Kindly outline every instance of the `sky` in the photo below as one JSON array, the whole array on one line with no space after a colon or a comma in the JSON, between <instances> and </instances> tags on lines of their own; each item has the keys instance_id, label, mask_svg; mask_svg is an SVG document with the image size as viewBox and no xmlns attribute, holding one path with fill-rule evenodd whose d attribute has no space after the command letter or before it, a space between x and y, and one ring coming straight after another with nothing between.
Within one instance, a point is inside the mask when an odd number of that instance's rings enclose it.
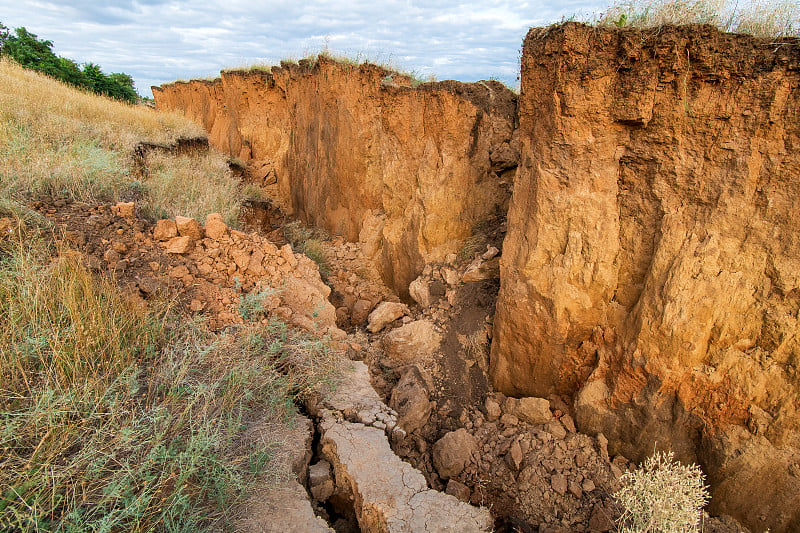
<instances>
[{"instance_id":1,"label":"sky","mask_svg":"<svg viewBox=\"0 0 800 533\"><path fill-rule=\"evenodd\" d=\"M106 72L124 72L133 76L138 93L150 97L150 87L180 79L216 77L221 69L257 64L276 64L283 59L298 59L326 50L335 54L382 63L420 76L467 81L494 78L517 87L521 44L529 27L545 25L575 16L588 17L601 12L608 4L603 0L490 0L467 2L392 0L383 2L375 0L284 0L262 1L226 0L121 0L94 1L0 0L0 22L10 28L23 26L41 38L53 41L55 53L81 63L94 61Z\"/></svg>"}]
</instances>

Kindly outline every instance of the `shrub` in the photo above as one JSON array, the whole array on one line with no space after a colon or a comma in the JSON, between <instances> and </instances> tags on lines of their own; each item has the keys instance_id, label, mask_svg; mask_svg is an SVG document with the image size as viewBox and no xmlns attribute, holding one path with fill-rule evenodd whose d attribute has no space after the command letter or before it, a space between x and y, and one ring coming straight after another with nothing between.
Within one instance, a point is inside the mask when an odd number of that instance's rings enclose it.
<instances>
[{"instance_id":1,"label":"shrub","mask_svg":"<svg viewBox=\"0 0 800 533\"><path fill-rule=\"evenodd\" d=\"M620 479L622 486L614 495L622 506L623 512L619 520L619 531L635 533L672 533L698 531L703 508L709 499L708 490L704 483L704 475L697 464L683 465L675 459L672 452L657 452L647 459L639 469L624 474Z\"/></svg>"}]
</instances>

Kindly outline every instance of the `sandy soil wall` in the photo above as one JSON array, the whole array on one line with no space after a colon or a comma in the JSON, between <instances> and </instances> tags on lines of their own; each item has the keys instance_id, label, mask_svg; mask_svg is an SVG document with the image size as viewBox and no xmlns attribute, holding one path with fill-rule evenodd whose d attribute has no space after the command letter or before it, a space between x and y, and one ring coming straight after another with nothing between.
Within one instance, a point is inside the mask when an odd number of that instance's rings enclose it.
<instances>
[{"instance_id":1,"label":"sandy soil wall","mask_svg":"<svg viewBox=\"0 0 800 533\"><path fill-rule=\"evenodd\" d=\"M408 78L374 65L352 65L323 58L275 67L271 71L223 72L219 80L180 82L153 88L157 108L181 111L207 128L211 145L240 159L264 182L277 182L280 200L304 220L352 240L366 241L386 281L402 295L407 295L408 284L417 277L425 263L443 260L448 254L458 252L463 242L482 221L505 212L512 178L507 169L515 167L517 154L513 138L516 122L516 95L498 82L489 81L466 84L453 81L423 84L413 89Z\"/></svg>"},{"instance_id":2,"label":"sandy soil wall","mask_svg":"<svg viewBox=\"0 0 800 533\"><path fill-rule=\"evenodd\" d=\"M567 395L573 398L581 430L606 434L614 451L640 461L657 447L673 449L682 459L702 462L714 489L713 510L733 515L757 530L800 531L800 341L798 325L800 290L800 42L796 39L767 41L719 32L708 26L666 27L651 31L598 29L570 23L529 32L523 47L520 107L521 159L510 207L501 263L501 281L490 369L495 387L511 395Z\"/></svg>"}]
</instances>

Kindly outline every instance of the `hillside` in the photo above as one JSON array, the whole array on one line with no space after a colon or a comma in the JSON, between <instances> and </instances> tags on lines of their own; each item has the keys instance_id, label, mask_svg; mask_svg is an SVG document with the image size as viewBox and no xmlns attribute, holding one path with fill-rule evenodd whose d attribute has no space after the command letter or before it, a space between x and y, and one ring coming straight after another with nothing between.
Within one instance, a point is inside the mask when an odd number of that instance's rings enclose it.
<instances>
[{"instance_id":1,"label":"hillside","mask_svg":"<svg viewBox=\"0 0 800 533\"><path fill-rule=\"evenodd\" d=\"M322 285L313 261L225 225L237 225L242 192L222 155L209 149L200 129L182 117L127 105L79 91L5 61L0 61L0 429L0 529L7 531L86 531L106 528L129 531L217 529L241 522L247 498L288 481L297 453L302 457L309 429L298 416L292 400L318 394L337 378L337 364L329 346L278 321L265 319L256 295L248 300L241 286L231 281L211 293L189 274L198 274L196 263L158 241L159 227L179 233L174 221L152 222L166 216L187 215L206 220L205 228L190 218L177 218L191 229L192 237L178 237L178 242L194 244L204 230L207 242L233 251L258 245L273 265L279 256L308 296ZM226 310L198 312L209 300ZM226 269L237 268L233 259L218 257ZM197 304L194 293L203 292L203 304ZM255 294L270 289L263 281Z\"/></svg>"}]
</instances>

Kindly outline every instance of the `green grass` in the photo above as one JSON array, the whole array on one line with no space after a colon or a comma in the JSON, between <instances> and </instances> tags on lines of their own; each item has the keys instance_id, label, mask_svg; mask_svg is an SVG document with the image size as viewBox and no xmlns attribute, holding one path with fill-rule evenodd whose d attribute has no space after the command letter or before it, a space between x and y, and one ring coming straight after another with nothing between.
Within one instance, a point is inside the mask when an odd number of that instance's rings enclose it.
<instances>
[{"instance_id":1,"label":"green grass","mask_svg":"<svg viewBox=\"0 0 800 533\"><path fill-rule=\"evenodd\" d=\"M253 322L222 334L211 334L202 323L181 320L166 309L149 313L127 302L110 281L92 275L80 263L77 254L52 248L41 238L27 234L24 239L5 239L0 252L0 503L0 531L192 531L231 524L236 501L258 477L283 478L289 472L272 459L282 445L279 438L266 445L243 437L250 425L266 419L285 424L294 414L293 400L332 386L338 373L334 357L323 344L295 333L282 324Z\"/></svg>"},{"instance_id":2,"label":"green grass","mask_svg":"<svg viewBox=\"0 0 800 533\"><path fill-rule=\"evenodd\" d=\"M293 249L304 254L315 262L318 266L321 276L325 279L330 273L331 269L329 256L323 241L329 240L329 236L323 230L316 228L311 228L298 221L294 221L285 225L283 229L286 240L291 244Z\"/></svg>"}]
</instances>

